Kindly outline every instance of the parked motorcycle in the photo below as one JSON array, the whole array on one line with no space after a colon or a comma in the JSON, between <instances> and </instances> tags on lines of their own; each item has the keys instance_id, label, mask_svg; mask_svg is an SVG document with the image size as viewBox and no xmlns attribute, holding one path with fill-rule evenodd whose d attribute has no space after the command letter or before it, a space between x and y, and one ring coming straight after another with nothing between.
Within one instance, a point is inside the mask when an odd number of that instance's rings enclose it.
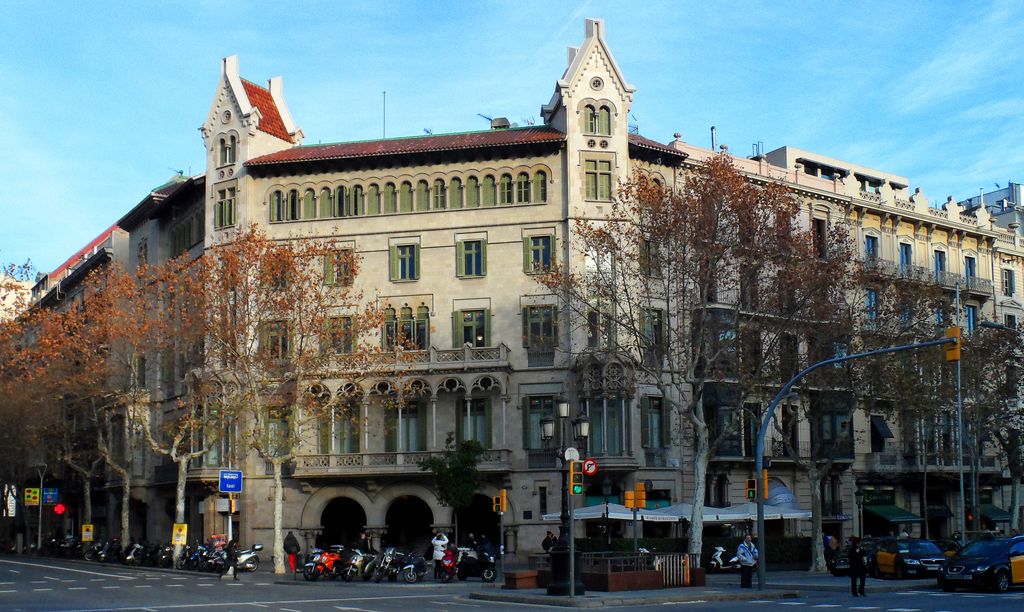
<instances>
[{"instance_id":1,"label":"parked motorcycle","mask_svg":"<svg viewBox=\"0 0 1024 612\"><path fill-rule=\"evenodd\" d=\"M131 566L137 566L141 565L145 554L145 548L143 544L136 542L132 542L126 547L123 558L123 564Z\"/></svg>"},{"instance_id":2,"label":"parked motorcycle","mask_svg":"<svg viewBox=\"0 0 1024 612\"><path fill-rule=\"evenodd\" d=\"M317 548L313 550L309 559L304 565L303 570L303 576L308 581L317 581L321 576L325 576L333 580L339 576L338 572L342 565L340 551L324 550Z\"/></svg>"},{"instance_id":3,"label":"parked motorcycle","mask_svg":"<svg viewBox=\"0 0 1024 612\"><path fill-rule=\"evenodd\" d=\"M456 574L459 579L463 581L471 577L479 577L485 582L493 582L497 577L495 561L494 557L483 550L474 550L470 548L459 547L459 558L456 567Z\"/></svg>"},{"instance_id":4,"label":"parked motorcycle","mask_svg":"<svg viewBox=\"0 0 1024 612\"><path fill-rule=\"evenodd\" d=\"M725 552L724 548L720 546L716 546L714 551L707 563L707 571L710 573L714 572L737 571L741 566L738 557L732 556L727 562L723 561L723 556Z\"/></svg>"},{"instance_id":5,"label":"parked motorcycle","mask_svg":"<svg viewBox=\"0 0 1024 612\"><path fill-rule=\"evenodd\" d=\"M260 560L257 553L265 547L261 544L256 544L250 549L243 550L238 553L237 565L238 571L247 571L251 572L257 570L259 566Z\"/></svg>"},{"instance_id":6,"label":"parked motorcycle","mask_svg":"<svg viewBox=\"0 0 1024 612\"><path fill-rule=\"evenodd\" d=\"M441 561L441 579L443 583L448 583L455 577L457 569L457 550L449 546L445 551Z\"/></svg>"},{"instance_id":7,"label":"parked motorcycle","mask_svg":"<svg viewBox=\"0 0 1024 612\"><path fill-rule=\"evenodd\" d=\"M342 579L346 581L351 581L355 579L369 580L372 576L373 572L379 561L380 553L366 552L356 549L352 549L352 555L344 565L345 570L341 575Z\"/></svg>"},{"instance_id":8,"label":"parked motorcycle","mask_svg":"<svg viewBox=\"0 0 1024 612\"><path fill-rule=\"evenodd\" d=\"M401 570L402 579L407 583L415 583L423 580L427 570L427 562L423 556L412 553L406 553L400 560L399 566Z\"/></svg>"}]
</instances>

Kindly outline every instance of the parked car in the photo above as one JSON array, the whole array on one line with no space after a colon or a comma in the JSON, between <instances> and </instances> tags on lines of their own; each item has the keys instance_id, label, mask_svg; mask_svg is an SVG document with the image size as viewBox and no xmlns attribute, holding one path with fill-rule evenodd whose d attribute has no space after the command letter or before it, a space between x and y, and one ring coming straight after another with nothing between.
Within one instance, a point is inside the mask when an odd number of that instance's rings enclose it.
<instances>
[{"instance_id":1,"label":"parked car","mask_svg":"<svg viewBox=\"0 0 1024 612\"><path fill-rule=\"evenodd\" d=\"M1024 536L973 540L955 555L947 560L937 579L938 585L946 591L953 591L959 587L990 588L998 592L1004 592L1016 585L1024 585Z\"/></svg>"},{"instance_id":2,"label":"parked car","mask_svg":"<svg viewBox=\"0 0 1024 612\"><path fill-rule=\"evenodd\" d=\"M946 560L945 552L930 540L911 538L884 538L879 543L875 551L872 566L877 577L885 577L890 576L900 579L910 576L935 575Z\"/></svg>"}]
</instances>

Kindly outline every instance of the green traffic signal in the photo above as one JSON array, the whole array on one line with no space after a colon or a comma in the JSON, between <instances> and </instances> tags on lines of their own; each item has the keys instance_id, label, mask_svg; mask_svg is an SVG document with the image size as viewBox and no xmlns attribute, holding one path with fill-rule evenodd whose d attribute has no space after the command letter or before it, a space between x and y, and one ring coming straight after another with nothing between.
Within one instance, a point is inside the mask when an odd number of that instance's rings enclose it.
<instances>
[{"instance_id":1,"label":"green traffic signal","mask_svg":"<svg viewBox=\"0 0 1024 612\"><path fill-rule=\"evenodd\" d=\"M579 484L574 484L572 488L572 494L576 495L580 495L583 494L583 486Z\"/></svg>"}]
</instances>

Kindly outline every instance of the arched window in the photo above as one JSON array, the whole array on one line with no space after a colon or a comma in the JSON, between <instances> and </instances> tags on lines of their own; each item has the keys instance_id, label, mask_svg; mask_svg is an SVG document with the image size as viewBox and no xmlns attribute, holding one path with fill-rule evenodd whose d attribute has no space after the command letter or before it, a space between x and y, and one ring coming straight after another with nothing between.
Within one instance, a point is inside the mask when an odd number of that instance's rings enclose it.
<instances>
[{"instance_id":1,"label":"arched window","mask_svg":"<svg viewBox=\"0 0 1024 612\"><path fill-rule=\"evenodd\" d=\"M383 213L393 213L397 212L396 186L392 183L386 183L382 200Z\"/></svg>"},{"instance_id":2,"label":"arched window","mask_svg":"<svg viewBox=\"0 0 1024 612\"><path fill-rule=\"evenodd\" d=\"M424 180L422 180L417 183L416 196L416 210L423 211L430 210L429 184Z\"/></svg>"},{"instance_id":3,"label":"arched window","mask_svg":"<svg viewBox=\"0 0 1024 612\"><path fill-rule=\"evenodd\" d=\"M399 197L399 212L413 212L413 191L411 183L407 182L403 182L401 185Z\"/></svg>"},{"instance_id":4,"label":"arched window","mask_svg":"<svg viewBox=\"0 0 1024 612\"><path fill-rule=\"evenodd\" d=\"M337 188L337 196L335 204L332 211L332 217L341 217L345 216L345 206L348 196L348 189L342 185Z\"/></svg>"},{"instance_id":5,"label":"arched window","mask_svg":"<svg viewBox=\"0 0 1024 612\"><path fill-rule=\"evenodd\" d=\"M270 221L273 222L281 221L284 216L284 207L283 205L284 201L282 192L280 190L272 192L270 199Z\"/></svg>"},{"instance_id":6,"label":"arched window","mask_svg":"<svg viewBox=\"0 0 1024 612\"><path fill-rule=\"evenodd\" d=\"M425 305L420 305L417 309L414 330L416 347L421 350L425 350L429 348L429 332L430 328L429 319L429 308Z\"/></svg>"},{"instance_id":7,"label":"arched window","mask_svg":"<svg viewBox=\"0 0 1024 612\"><path fill-rule=\"evenodd\" d=\"M495 206L496 200L496 186L494 176L487 175L484 178L481 188L481 202L483 207L491 207Z\"/></svg>"},{"instance_id":8,"label":"arched window","mask_svg":"<svg viewBox=\"0 0 1024 612\"><path fill-rule=\"evenodd\" d=\"M500 188L499 192L500 196L500 204L505 205L509 205L514 203L514 188L512 176L509 174L503 174L500 179Z\"/></svg>"},{"instance_id":9,"label":"arched window","mask_svg":"<svg viewBox=\"0 0 1024 612\"><path fill-rule=\"evenodd\" d=\"M587 133L594 134L598 133L598 121L596 109L590 105L584 106L584 127Z\"/></svg>"},{"instance_id":10,"label":"arched window","mask_svg":"<svg viewBox=\"0 0 1024 612\"><path fill-rule=\"evenodd\" d=\"M364 195L362 186L355 186L351 188L351 214L354 216L358 216L365 215L365 208Z\"/></svg>"},{"instance_id":11,"label":"arched window","mask_svg":"<svg viewBox=\"0 0 1024 612\"><path fill-rule=\"evenodd\" d=\"M219 147L220 165L226 165L235 163L237 144L237 138L233 135L226 137L221 137L219 140Z\"/></svg>"},{"instance_id":12,"label":"arched window","mask_svg":"<svg viewBox=\"0 0 1024 612\"><path fill-rule=\"evenodd\" d=\"M367 200L367 214L372 215L376 215L380 214L381 210L380 194L378 185L374 184L371 184L368 189Z\"/></svg>"},{"instance_id":13,"label":"arched window","mask_svg":"<svg viewBox=\"0 0 1024 612\"><path fill-rule=\"evenodd\" d=\"M447 207L446 188L445 183L443 179L437 179L434 183L433 191L432 195L433 199L433 209L444 209Z\"/></svg>"},{"instance_id":14,"label":"arched window","mask_svg":"<svg viewBox=\"0 0 1024 612\"><path fill-rule=\"evenodd\" d=\"M533 187L534 193L534 202L547 202L547 179L546 172L542 171L539 171L535 174Z\"/></svg>"},{"instance_id":15,"label":"arched window","mask_svg":"<svg viewBox=\"0 0 1024 612\"><path fill-rule=\"evenodd\" d=\"M462 181L458 178L454 178L449 182L448 195L448 200L451 209L461 209L463 206L463 194Z\"/></svg>"},{"instance_id":16,"label":"arched window","mask_svg":"<svg viewBox=\"0 0 1024 612\"><path fill-rule=\"evenodd\" d=\"M296 220L300 218L300 209L299 196L297 190L289 190L288 197L284 220Z\"/></svg>"},{"instance_id":17,"label":"arched window","mask_svg":"<svg viewBox=\"0 0 1024 612\"><path fill-rule=\"evenodd\" d=\"M466 208L477 208L480 204L480 197L478 179L474 176L472 176L467 179L465 191L466 197Z\"/></svg>"},{"instance_id":18,"label":"arched window","mask_svg":"<svg viewBox=\"0 0 1024 612\"><path fill-rule=\"evenodd\" d=\"M323 188L320 193L319 202L320 218L329 218L334 216L333 207L333 199L331 190L328 188Z\"/></svg>"},{"instance_id":19,"label":"arched window","mask_svg":"<svg viewBox=\"0 0 1024 612\"><path fill-rule=\"evenodd\" d=\"M315 197L315 193L312 189L308 189L304 192L303 199L302 219L315 219L317 215Z\"/></svg>"},{"instance_id":20,"label":"arched window","mask_svg":"<svg viewBox=\"0 0 1024 612\"><path fill-rule=\"evenodd\" d=\"M602 135L611 135L611 113L609 107L603 106L598 110L597 127L596 133Z\"/></svg>"},{"instance_id":21,"label":"arched window","mask_svg":"<svg viewBox=\"0 0 1024 612\"><path fill-rule=\"evenodd\" d=\"M385 318L383 338L383 348L387 350L394 348L397 338L397 319L395 309L390 307L384 310Z\"/></svg>"},{"instance_id":22,"label":"arched window","mask_svg":"<svg viewBox=\"0 0 1024 612\"><path fill-rule=\"evenodd\" d=\"M517 202L522 203L529 203L531 199L530 194L531 188L529 175L525 172L519 174L516 182Z\"/></svg>"}]
</instances>

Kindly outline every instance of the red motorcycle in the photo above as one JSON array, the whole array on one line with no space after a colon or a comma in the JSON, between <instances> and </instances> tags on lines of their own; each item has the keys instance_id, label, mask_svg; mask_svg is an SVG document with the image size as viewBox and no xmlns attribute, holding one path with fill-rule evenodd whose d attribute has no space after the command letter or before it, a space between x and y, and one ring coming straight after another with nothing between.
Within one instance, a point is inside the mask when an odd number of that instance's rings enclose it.
<instances>
[{"instance_id":1,"label":"red motorcycle","mask_svg":"<svg viewBox=\"0 0 1024 612\"><path fill-rule=\"evenodd\" d=\"M303 577L308 581L317 581L321 576L325 576L333 580L339 577L342 564L341 559L340 548L333 547L326 551L314 548L309 559L304 565L303 570Z\"/></svg>"},{"instance_id":2,"label":"red motorcycle","mask_svg":"<svg viewBox=\"0 0 1024 612\"><path fill-rule=\"evenodd\" d=\"M451 581L455 578L457 571L457 550L452 547L448 547L445 551L444 555L441 560L441 579L443 583L447 583Z\"/></svg>"}]
</instances>

